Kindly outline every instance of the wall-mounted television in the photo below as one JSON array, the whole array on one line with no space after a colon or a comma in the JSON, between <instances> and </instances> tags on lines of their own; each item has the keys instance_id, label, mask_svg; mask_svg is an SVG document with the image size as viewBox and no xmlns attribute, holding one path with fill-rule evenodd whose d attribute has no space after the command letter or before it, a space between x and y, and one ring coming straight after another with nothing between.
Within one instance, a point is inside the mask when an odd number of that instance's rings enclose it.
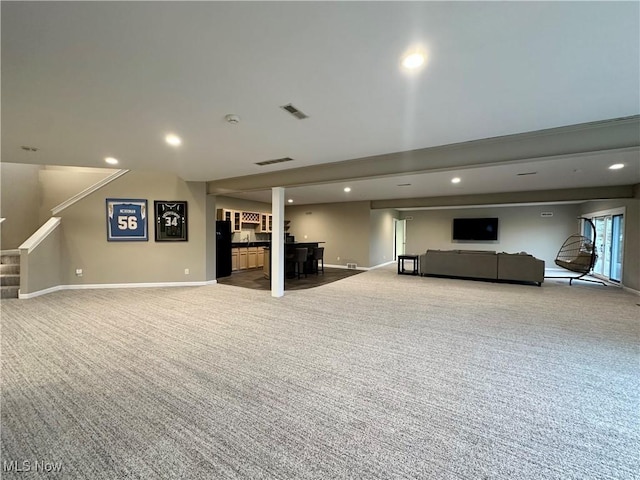
<instances>
[{"instance_id":1,"label":"wall-mounted television","mask_svg":"<svg viewBox=\"0 0 640 480\"><path fill-rule=\"evenodd\" d=\"M496 241L498 238L498 218L453 218L452 234L453 240L480 241Z\"/></svg>"}]
</instances>

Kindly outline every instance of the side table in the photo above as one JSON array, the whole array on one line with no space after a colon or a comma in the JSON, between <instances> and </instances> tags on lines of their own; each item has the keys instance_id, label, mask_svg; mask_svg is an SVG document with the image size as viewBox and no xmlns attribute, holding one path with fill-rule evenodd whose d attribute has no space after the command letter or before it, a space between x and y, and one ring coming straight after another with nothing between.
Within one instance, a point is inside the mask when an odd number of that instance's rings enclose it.
<instances>
[{"instance_id":1,"label":"side table","mask_svg":"<svg viewBox=\"0 0 640 480\"><path fill-rule=\"evenodd\" d=\"M419 256L415 254L406 254L402 255L398 255L398 274L414 275L418 275L418 266ZM405 269L405 260L411 260L413 267L410 271Z\"/></svg>"}]
</instances>

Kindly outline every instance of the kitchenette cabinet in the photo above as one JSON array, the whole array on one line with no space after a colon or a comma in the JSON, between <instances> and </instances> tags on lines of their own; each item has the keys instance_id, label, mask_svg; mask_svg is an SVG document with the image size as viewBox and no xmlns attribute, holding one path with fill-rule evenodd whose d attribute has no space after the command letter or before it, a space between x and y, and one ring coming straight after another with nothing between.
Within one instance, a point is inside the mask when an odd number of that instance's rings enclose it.
<instances>
[{"instance_id":1,"label":"kitchenette cabinet","mask_svg":"<svg viewBox=\"0 0 640 480\"><path fill-rule=\"evenodd\" d=\"M257 266L258 268L262 268L264 264L264 257L265 247L258 247L257 254Z\"/></svg>"},{"instance_id":2,"label":"kitchenette cabinet","mask_svg":"<svg viewBox=\"0 0 640 480\"><path fill-rule=\"evenodd\" d=\"M261 233L270 233L272 232L272 228L273 218L272 214L262 213L260 219L260 223L257 231Z\"/></svg>"},{"instance_id":3,"label":"kitchenette cabinet","mask_svg":"<svg viewBox=\"0 0 640 480\"><path fill-rule=\"evenodd\" d=\"M226 209L218 209L216 218L219 220L225 220L231 222L231 232L233 233L241 231L241 226L242 212L234 210Z\"/></svg>"},{"instance_id":4,"label":"kitchenette cabinet","mask_svg":"<svg viewBox=\"0 0 640 480\"><path fill-rule=\"evenodd\" d=\"M231 265L232 263L232 271L246 270L249 269L262 268L265 260L265 246L238 246L236 243L231 252L232 258Z\"/></svg>"},{"instance_id":5,"label":"kitchenette cabinet","mask_svg":"<svg viewBox=\"0 0 640 480\"><path fill-rule=\"evenodd\" d=\"M232 258L232 264L231 262L232 267L232 271L236 271L239 270L239 249L237 248L232 248L232 254L231 252Z\"/></svg>"}]
</instances>

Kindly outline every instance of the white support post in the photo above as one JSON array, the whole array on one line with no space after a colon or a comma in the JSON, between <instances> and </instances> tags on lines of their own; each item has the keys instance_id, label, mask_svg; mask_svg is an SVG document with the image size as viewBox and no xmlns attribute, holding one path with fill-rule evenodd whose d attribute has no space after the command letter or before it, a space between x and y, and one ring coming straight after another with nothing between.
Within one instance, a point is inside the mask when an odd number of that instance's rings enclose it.
<instances>
[{"instance_id":1,"label":"white support post","mask_svg":"<svg viewBox=\"0 0 640 480\"><path fill-rule=\"evenodd\" d=\"M284 238L284 215L285 189L282 187L272 187L272 208L273 222L271 242L271 293L272 297L281 297L284 295L285 273L284 269L285 263Z\"/></svg>"}]
</instances>

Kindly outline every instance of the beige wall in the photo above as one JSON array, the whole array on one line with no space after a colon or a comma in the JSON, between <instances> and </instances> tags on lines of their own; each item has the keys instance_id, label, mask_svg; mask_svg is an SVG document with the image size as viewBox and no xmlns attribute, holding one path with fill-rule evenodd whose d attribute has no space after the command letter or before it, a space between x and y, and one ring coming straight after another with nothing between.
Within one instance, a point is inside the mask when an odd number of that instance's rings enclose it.
<instances>
[{"instance_id":1,"label":"beige wall","mask_svg":"<svg viewBox=\"0 0 640 480\"><path fill-rule=\"evenodd\" d=\"M250 211L264 213L271 213L271 203L266 203L223 196L216 196L216 202L217 208L222 208L235 210Z\"/></svg>"},{"instance_id":2,"label":"beige wall","mask_svg":"<svg viewBox=\"0 0 640 480\"><path fill-rule=\"evenodd\" d=\"M406 252L423 252L429 249L470 249L502 251L512 253L525 251L545 261L547 267L554 266L554 261L558 251L567 237L578 230L578 205L574 204L557 205L502 207L408 211L403 211L404 217L413 216L412 220L407 220L407 237ZM494 242L452 242L452 219L466 217L499 217L499 233L498 240ZM541 212L553 212L553 217L541 217Z\"/></svg>"},{"instance_id":3,"label":"beige wall","mask_svg":"<svg viewBox=\"0 0 640 480\"><path fill-rule=\"evenodd\" d=\"M624 237L623 268L622 284L627 287L635 290L640 291L640 200L635 199L617 200L605 200L588 202L580 206L579 214L586 214L618 208L625 207L624 228L625 228Z\"/></svg>"},{"instance_id":4,"label":"beige wall","mask_svg":"<svg viewBox=\"0 0 640 480\"><path fill-rule=\"evenodd\" d=\"M41 201L39 183L39 172L41 168L39 165L27 165L7 163L0 163L0 188L1 192L0 205L0 216L7 219L0 225L1 233L0 244L2 249L14 249L18 247L36 231L41 224L39 220L39 210Z\"/></svg>"},{"instance_id":5,"label":"beige wall","mask_svg":"<svg viewBox=\"0 0 640 480\"><path fill-rule=\"evenodd\" d=\"M329 265L345 265L349 263L355 263L360 267L370 267L370 247L369 243L370 225L370 215L369 202L350 202L344 203L320 204L296 206L286 206L285 211L285 218L290 221L290 233L295 236L296 241L325 241L324 261Z\"/></svg>"},{"instance_id":6,"label":"beige wall","mask_svg":"<svg viewBox=\"0 0 640 480\"><path fill-rule=\"evenodd\" d=\"M39 216L39 223L42 224L52 216L51 209L55 207L86 189L92 186L117 170L110 169L54 166L43 166L39 172L39 178L41 197Z\"/></svg>"},{"instance_id":7,"label":"beige wall","mask_svg":"<svg viewBox=\"0 0 640 480\"><path fill-rule=\"evenodd\" d=\"M206 215L214 217L216 212L207 212L207 201L204 182L186 182L171 174L130 172L62 212L61 265L61 280L63 284L92 284L180 282L203 281L207 279L207 271L214 267L216 260L207 259L206 230ZM147 199L150 217L148 242L107 242L105 198L124 198ZM188 202L188 242L154 242L153 210L154 200L176 200ZM83 276L79 277L74 274L77 268L83 268ZM189 276L183 272L187 267L190 271Z\"/></svg>"},{"instance_id":8,"label":"beige wall","mask_svg":"<svg viewBox=\"0 0 640 480\"><path fill-rule=\"evenodd\" d=\"M61 285L61 259L60 255L62 232L62 228L60 225L52 232L34 249L29 254L21 252L20 263L21 275L20 294L25 295Z\"/></svg>"},{"instance_id":9,"label":"beige wall","mask_svg":"<svg viewBox=\"0 0 640 480\"><path fill-rule=\"evenodd\" d=\"M385 209L383 210L371 210L370 215L370 258L369 265L373 266L393 261L395 230L394 218L400 218L399 212L392 209Z\"/></svg>"}]
</instances>

